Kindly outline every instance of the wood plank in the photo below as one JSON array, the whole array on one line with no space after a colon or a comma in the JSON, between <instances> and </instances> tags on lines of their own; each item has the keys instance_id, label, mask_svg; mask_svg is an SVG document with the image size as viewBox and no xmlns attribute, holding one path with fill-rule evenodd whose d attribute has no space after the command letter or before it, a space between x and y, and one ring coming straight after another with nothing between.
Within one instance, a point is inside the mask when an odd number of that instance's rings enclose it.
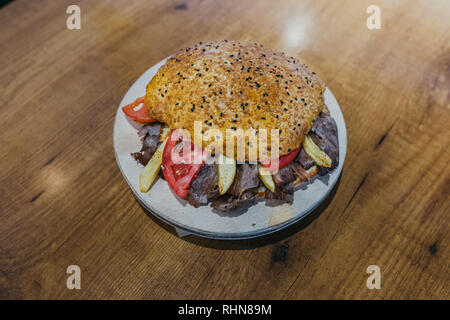
<instances>
[{"instance_id":1,"label":"wood plank","mask_svg":"<svg viewBox=\"0 0 450 320\"><path fill-rule=\"evenodd\" d=\"M450 299L449 237L450 139L450 4L446 1L378 1L382 11L382 29L370 31L366 27L368 1L273 1L208 1L192 0L154 1L78 1L82 14L82 29L70 31L65 26L67 1L31 1L17 0L0 9L0 103L0 169L0 298L44 298L229 299L373 299ZM347 123L349 148L343 174L332 199L306 221L273 235L259 239L229 242L190 237L180 239L172 228L145 213L131 194L116 165L112 148L112 129L115 110L127 88L150 66L190 43L210 39L236 39L261 43L294 56L302 56L323 79L338 99ZM72 264L80 265L82 272L82 290L67 290L65 269ZM382 290L368 290L366 268L373 264L379 265L382 272Z\"/></svg>"}]
</instances>

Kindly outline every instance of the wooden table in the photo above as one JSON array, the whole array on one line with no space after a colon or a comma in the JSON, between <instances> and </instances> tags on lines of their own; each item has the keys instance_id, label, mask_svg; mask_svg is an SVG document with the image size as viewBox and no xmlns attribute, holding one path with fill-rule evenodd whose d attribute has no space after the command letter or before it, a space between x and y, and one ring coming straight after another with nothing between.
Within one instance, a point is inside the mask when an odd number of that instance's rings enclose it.
<instances>
[{"instance_id":1,"label":"wooden table","mask_svg":"<svg viewBox=\"0 0 450 320\"><path fill-rule=\"evenodd\" d=\"M0 9L0 103L0 298L71 298L204 299L216 298L309 299L429 299L450 299L449 253L450 121L450 3L446 1L261 1L239 0L216 1L194 0L153 1L33 1L17 0ZM231 39L258 42L305 59L322 78L338 99L345 117L349 136L347 157L340 182L329 202L305 221L275 235L253 240L225 242L194 237L179 238L172 228L147 215L135 200L120 173L115 161L112 145L113 120L118 103L131 84L150 66L184 46L207 39ZM66 8L75 2L81 9L81 30L68 30ZM68 290L66 269L70 264L81 267L81 290ZM368 30L366 7L376 3L381 9L381 29ZM369 290L366 286L368 265L378 265L381 270L381 290Z\"/></svg>"}]
</instances>

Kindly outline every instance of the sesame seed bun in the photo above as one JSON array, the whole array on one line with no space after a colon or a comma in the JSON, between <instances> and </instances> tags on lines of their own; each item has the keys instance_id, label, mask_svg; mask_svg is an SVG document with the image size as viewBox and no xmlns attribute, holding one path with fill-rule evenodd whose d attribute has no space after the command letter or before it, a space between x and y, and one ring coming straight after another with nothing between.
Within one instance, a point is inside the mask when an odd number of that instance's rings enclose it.
<instances>
[{"instance_id":1,"label":"sesame seed bun","mask_svg":"<svg viewBox=\"0 0 450 320\"><path fill-rule=\"evenodd\" d=\"M260 129L268 129L267 144L271 142L271 129L279 131L279 142L278 155L286 154L299 147L324 107L323 94L326 86L305 64L294 58L267 48L261 45L224 40L199 43L180 51L169 59L159 70L147 86L145 101L150 116L166 124L172 129L185 128L194 138L194 121L201 121L202 130L217 129L226 137L226 130L251 132L260 139ZM257 152L259 162L277 153L270 150L262 155ZM245 139L246 148L259 148ZM203 148L218 141L203 141ZM246 149L245 160L249 160L250 149ZM244 160L235 153L234 157L238 160Z\"/></svg>"}]
</instances>

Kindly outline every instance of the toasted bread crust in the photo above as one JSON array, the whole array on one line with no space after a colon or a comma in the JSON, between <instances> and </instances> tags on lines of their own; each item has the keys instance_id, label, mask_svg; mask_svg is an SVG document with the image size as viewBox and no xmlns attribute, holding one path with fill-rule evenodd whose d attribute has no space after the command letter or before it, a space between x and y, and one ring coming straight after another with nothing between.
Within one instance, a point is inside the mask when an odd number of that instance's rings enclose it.
<instances>
[{"instance_id":1,"label":"toasted bread crust","mask_svg":"<svg viewBox=\"0 0 450 320\"><path fill-rule=\"evenodd\" d=\"M145 101L150 116L166 124L172 129L186 128L194 137L194 121L201 121L203 131L210 129L219 129L225 138L227 129L238 132L238 129L249 130L260 139L260 129L267 129L267 142L270 146L271 128L279 131L279 155L286 154L299 147L324 106L323 94L326 86L305 64L296 59L266 48L263 45L226 41L199 43L180 51L169 59L159 70L147 86ZM266 155L258 157L258 161L275 153L268 151ZM212 143L212 141L203 142L203 148ZM245 160L249 159L247 150ZM240 160L235 152L235 159Z\"/></svg>"}]
</instances>

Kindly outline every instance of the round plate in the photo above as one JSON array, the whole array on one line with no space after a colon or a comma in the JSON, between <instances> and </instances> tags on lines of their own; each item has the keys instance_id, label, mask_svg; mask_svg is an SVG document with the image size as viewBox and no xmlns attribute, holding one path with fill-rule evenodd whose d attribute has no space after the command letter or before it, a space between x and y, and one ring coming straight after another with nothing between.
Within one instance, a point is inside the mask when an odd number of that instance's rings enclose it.
<instances>
[{"instance_id":1,"label":"round plate","mask_svg":"<svg viewBox=\"0 0 450 320\"><path fill-rule=\"evenodd\" d=\"M134 160L130 154L141 149L141 141L137 134L138 126L127 119L120 109L125 105L144 95L146 86L156 73L160 66L165 63L166 59L147 70L131 87L122 100L116 114L114 127L113 140L115 154L118 165L126 181L140 203L155 216L169 224L185 232L205 237L219 239L243 239L257 237L280 230L302 219L323 201L336 183L342 170L346 154L347 142L346 128L343 116L338 103L329 89L325 90L325 102L337 124L339 143L339 166L327 176L316 178L294 193L294 201L292 205L268 206L262 201L251 207L245 212L218 213L207 206L195 208L175 196L170 189L166 181L158 179L148 193L139 192L139 176L143 167Z\"/></svg>"}]
</instances>

